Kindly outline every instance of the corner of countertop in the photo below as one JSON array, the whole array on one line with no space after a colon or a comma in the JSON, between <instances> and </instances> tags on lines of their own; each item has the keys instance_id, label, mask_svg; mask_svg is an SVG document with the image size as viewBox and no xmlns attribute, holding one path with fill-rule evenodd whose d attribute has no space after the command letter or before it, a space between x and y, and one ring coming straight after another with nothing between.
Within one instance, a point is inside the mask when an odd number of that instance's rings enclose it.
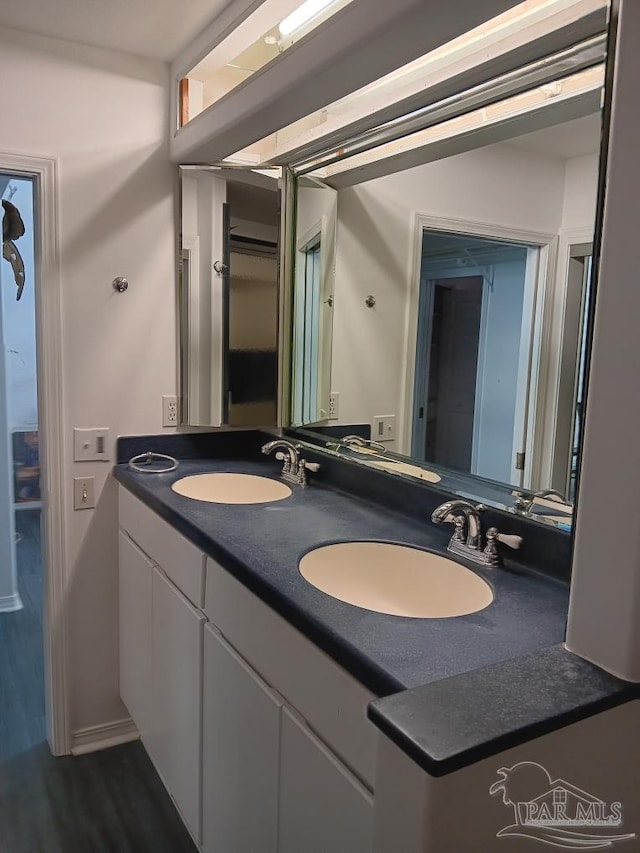
<instances>
[{"instance_id":1,"label":"corner of countertop","mask_svg":"<svg viewBox=\"0 0 640 853\"><path fill-rule=\"evenodd\" d=\"M501 662L373 701L368 708L368 717L383 733L431 776L443 776L581 720L640 697L640 685L623 681L571 652L560 644L528 655Z\"/></svg>"}]
</instances>

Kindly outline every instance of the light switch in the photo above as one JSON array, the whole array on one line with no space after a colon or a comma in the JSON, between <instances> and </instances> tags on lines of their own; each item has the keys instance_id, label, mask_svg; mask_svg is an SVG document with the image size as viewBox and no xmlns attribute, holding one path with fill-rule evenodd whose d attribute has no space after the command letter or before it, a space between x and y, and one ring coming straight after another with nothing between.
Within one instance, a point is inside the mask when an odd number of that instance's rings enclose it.
<instances>
[{"instance_id":1,"label":"light switch","mask_svg":"<svg viewBox=\"0 0 640 853\"><path fill-rule=\"evenodd\" d=\"M110 461L108 449L109 435L109 428L100 428L86 429L74 428L74 461Z\"/></svg>"},{"instance_id":2,"label":"light switch","mask_svg":"<svg viewBox=\"0 0 640 853\"><path fill-rule=\"evenodd\" d=\"M74 478L74 510L79 510L93 508L95 507L95 477L84 477Z\"/></svg>"},{"instance_id":3,"label":"light switch","mask_svg":"<svg viewBox=\"0 0 640 853\"><path fill-rule=\"evenodd\" d=\"M390 415L374 416L373 423L372 440L380 442L391 441L395 440L395 415L391 414Z\"/></svg>"}]
</instances>

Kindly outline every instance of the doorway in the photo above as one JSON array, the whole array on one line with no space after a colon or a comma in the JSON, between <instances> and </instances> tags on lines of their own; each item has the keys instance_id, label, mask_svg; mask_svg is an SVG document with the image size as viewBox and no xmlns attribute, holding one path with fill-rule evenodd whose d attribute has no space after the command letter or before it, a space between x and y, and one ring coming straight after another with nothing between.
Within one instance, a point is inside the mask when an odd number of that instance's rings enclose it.
<instances>
[{"instance_id":1,"label":"doorway","mask_svg":"<svg viewBox=\"0 0 640 853\"><path fill-rule=\"evenodd\" d=\"M9 687L1 692L0 711L4 723L0 740L0 757L6 758L45 740L46 732L43 619L43 563L40 531L41 499L36 339L36 260L37 186L35 177L20 173L0 172L0 193L3 222L3 258L0 262L0 465L0 629L0 682Z\"/></svg>"},{"instance_id":2,"label":"doorway","mask_svg":"<svg viewBox=\"0 0 640 853\"><path fill-rule=\"evenodd\" d=\"M412 435L412 456L457 471L515 485L522 485L527 423L533 317L527 307L533 303L539 264L539 245L422 228L422 235Z\"/></svg>"},{"instance_id":3,"label":"doorway","mask_svg":"<svg viewBox=\"0 0 640 853\"><path fill-rule=\"evenodd\" d=\"M43 725L50 750L55 755L68 754L70 745L66 642L66 611L67 591L65 587L63 462L61 450L63 444L61 292L57 222L57 164L55 159L0 151L0 174L3 197L10 180L24 180L31 189L33 204L31 236L33 247L33 266L31 274L26 266L24 282L15 273L30 251L26 247L27 227L18 238L17 232L3 233L2 284L2 309L6 303L18 311L32 299L32 319L35 326L37 391L35 420L37 424L37 465L23 465L26 469L39 467L38 483L42 497L39 524L34 517L37 511L37 495L32 490L36 471L21 471L31 476L30 488L21 492L30 509L13 511L14 495L22 490L23 478L17 488L14 467L13 441L6 418L2 419L4 436L0 444L0 463L5 467L0 473L0 504L10 509L9 522L23 537L16 546L23 551L36 551L40 556L38 586L41 591L40 611L33 589L25 578L20 588L22 553L15 553L16 588L26 601L21 599L22 609L2 614L5 625L27 619L29 612L36 613L35 621L41 634L30 633L35 653L31 654L26 642L18 654L4 636L0 645L0 655L14 665L26 665L30 670L24 686L37 682L40 690L36 704L39 709L28 724L14 715L13 719L21 730L20 737L43 738ZM22 696L14 684L14 676L7 676L10 689L0 691L0 701L14 711ZM6 400L7 356L2 345L2 401ZM23 462L34 461L33 435L27 441L30 455ZM14 245L6 247L6 237ZM36 430L15 430L19 433Z\"/></svg>"}]
</instances>

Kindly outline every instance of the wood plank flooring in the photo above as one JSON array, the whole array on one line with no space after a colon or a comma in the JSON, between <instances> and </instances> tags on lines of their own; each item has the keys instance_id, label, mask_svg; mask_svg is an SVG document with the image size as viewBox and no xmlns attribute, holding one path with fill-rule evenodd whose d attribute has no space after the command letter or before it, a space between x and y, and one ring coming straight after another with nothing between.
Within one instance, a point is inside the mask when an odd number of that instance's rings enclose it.
<instances>
[{"instance_id":1,"label":"wood plank flooring","mask_svg":"<svg viewBox=\"0 0 640 853\"><path fill-rule=\"evenodd\" d=\"M40 560L39 511L17 512L16 526L21 538L17 546L19 587L25 609L14 613L0 614L0 853L193 853L196 849L140 741L77 757L51 757L45 738L44 685L42 643L42 586Z\"/></svg>"}]
</instances>

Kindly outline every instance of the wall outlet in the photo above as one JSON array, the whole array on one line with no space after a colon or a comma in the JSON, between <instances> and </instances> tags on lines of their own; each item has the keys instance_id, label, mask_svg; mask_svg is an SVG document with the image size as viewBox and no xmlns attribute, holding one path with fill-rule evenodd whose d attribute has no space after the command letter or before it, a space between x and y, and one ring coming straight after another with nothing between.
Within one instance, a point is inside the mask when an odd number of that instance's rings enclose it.
<instances>
[{"instance_id":1,"label":"wall outlet","mask_svg":"<svg viewBox=\"0 0 640 853\"><path fill-rule=\"evenodd\" d=\"M74 478L74 510L81 510L95 507L95 477L84 477Z\"/></svg>"},{"instance_id":2,"label":"wall outlet","mask_svg":"<svg viewBox=\"0 0 640 853\"><path fill-rule=\"evenodd\" d=\"M331 392L329 395L328 416L328 419L339 419L339 392Z\"/></svg>"},{"instance_id":3,"label":"wall outlet","mask_svg":"<svg viewBox=\"0 0 640 853\"><path fill-rule=\"evenodd\" d=\"M373 423L373 428L372 439L379 442L390 441L394 441L396 437L396 432L395 415L385 415L383 416L374 416Z\"/></svg>"},{"instance_id":4,"label":"wall outlet","mask_svg":"<svg viewBox=\"0 0 640 853\"><path fill-rule=\"evenodd\" d=\"M178 422L178 410L177 397L174 395L163 395L162 400L162 423L163 427L177 426Z\"/></svg>"}]
</instances>

